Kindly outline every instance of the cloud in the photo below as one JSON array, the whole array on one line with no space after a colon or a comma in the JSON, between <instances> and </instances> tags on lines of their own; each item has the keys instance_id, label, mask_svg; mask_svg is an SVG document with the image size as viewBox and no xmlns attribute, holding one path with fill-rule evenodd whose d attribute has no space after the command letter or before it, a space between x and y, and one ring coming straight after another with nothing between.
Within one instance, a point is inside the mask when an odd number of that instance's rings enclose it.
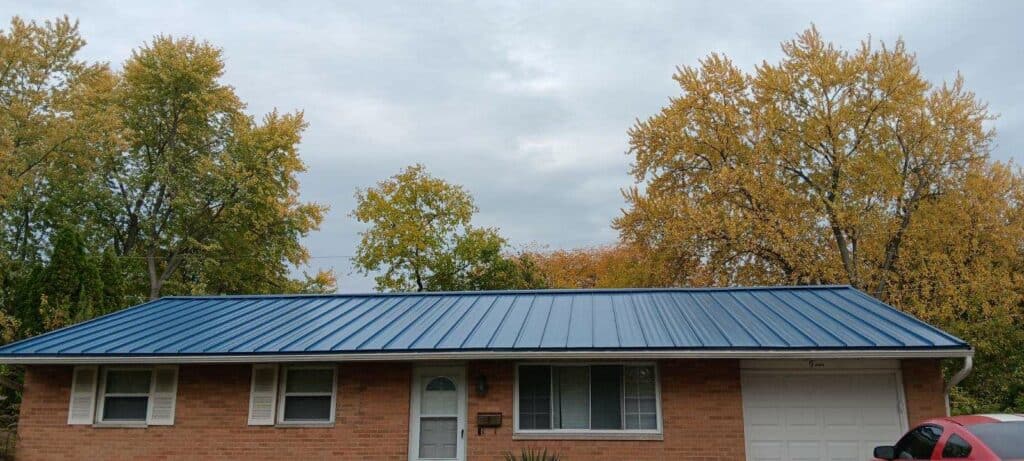
<instances>
[{"instance_id":1,"label":"cloud","mask_svg":"<svg viewBox=\"0 0 1024 461\"><path fill-rule=\"evenodd\" d=\"M677 66L693 65L710 52L724 53L745 69L780 57L779 41L788 40L813 23L829 39L850 49L868 36L891 43L901 36L918 56L923 74L936 83L963 74L969 86L1002 117L992 125L999 131L994 157L1012 160L1024 146L1024 88L1018 79L1024 69L1024 31L1018 24L1024 2L895 1L885 2L858 1L824 4L816 1L708 2L647 1L641 2L546 1L494 2L193 2L8 2L0 7L0 13L44 20L63 13L81 20L81 29L89 43L83 53L88 58L120 64L133 49L156 34L194 35L224 48L227 68L224 81L233 85L255 114L274 110L303 110L310 124L300 149L310 169L302 178L302 197L333 206L321 230L307 238L315 267L336 268L344 291L371 290L373 281L352 272L345 257L353 253L361 226L348 216L355 187L366 187L412 163L425 163L434 174L466 186L478 200L478 224L499 227L517 246L534 242L559 247L609 243L617 237L608 224L624 204L619 191L630 184L626 130L636 121L656 113L678 89L670 78Z\"/></svg>"}]
</instances>

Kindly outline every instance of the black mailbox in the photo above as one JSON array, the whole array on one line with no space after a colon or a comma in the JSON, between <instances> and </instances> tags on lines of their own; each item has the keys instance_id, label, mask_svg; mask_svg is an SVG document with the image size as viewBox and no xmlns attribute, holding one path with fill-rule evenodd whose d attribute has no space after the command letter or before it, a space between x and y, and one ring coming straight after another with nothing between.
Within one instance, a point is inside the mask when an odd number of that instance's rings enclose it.
<instances>
[{"instance_id":1,"label":"black mailbox","mask_svg":"<svg viewBox=\"0 0 1024 461\"><path fill-rule=\"evenodd\" d=\"M476 420L476 424L478 428L497 428L502 426L502 413L498 412L483 412L477 413Z\"/></svg>"}]
</instances>

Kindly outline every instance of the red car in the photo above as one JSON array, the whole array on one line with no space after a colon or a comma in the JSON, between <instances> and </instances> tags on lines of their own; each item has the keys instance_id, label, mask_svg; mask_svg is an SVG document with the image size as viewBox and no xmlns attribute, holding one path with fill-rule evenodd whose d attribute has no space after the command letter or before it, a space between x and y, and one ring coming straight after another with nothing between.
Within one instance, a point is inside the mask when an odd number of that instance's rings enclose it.
<instances>
[{"instance_id":1,"label":"red car","mask_svg":"<svg viewBox=\"0 0 1024 461\"><path fill-rule=\"evenodd\" d=\"M1000 414L970 415L931 419L923 422L903 436L894 446L881 446L874 449L875 458L881 460L954 460L997 461L1024 460L1024 415Z\"/></svg>"}]
</instances>

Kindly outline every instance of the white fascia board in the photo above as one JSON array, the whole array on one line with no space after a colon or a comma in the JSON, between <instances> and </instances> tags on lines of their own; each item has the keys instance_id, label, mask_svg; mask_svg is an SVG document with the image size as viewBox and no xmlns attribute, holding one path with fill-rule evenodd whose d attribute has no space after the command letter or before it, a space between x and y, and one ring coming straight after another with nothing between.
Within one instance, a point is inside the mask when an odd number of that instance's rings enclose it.
<instances>
[{"instance_id":1,"label":"white fascia board","mask_svg":"<svg viewBox=\"0 0 1024 461\"><path fill-rule=\"evenodd\" d=\"M190 355L150 355L128 356L120 355L30 356L0 356L0 364L125 364L244 363L314 362L407 361L504 360L610 360L633 359L855 359L961 358L974 355L973 349L879 349L875 350L646 350L540 351L456 351L324 353L286 354Z\"/></svg>"}]
</instances>

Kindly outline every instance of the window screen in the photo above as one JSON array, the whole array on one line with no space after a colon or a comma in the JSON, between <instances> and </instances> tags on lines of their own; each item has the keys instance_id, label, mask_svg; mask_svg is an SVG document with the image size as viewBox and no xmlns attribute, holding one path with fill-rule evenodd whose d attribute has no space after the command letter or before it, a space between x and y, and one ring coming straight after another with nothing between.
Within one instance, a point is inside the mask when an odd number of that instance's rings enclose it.
<instances>
[{"instance_id":1,"label":"window screen","mask_svg":"<svg viewBox=\"0 0 1024 461\"><path fill-rule=\"evenodd\" d=\"M587 429L589 425L589 367L553 367L553 373L552 388L554 405L553 410L553 426L558 429Z\"/></svg>"},{"instance_id":2,"label":"window screen","mask_svg":"<svg viewBox=\"0 0 1024 461\"><path fill-rule=\"evenodd\" d=\"M547 366L521 366L519 370L519 428L524 429L551 429L551 422L550 398L551 392L551 368Z\"/></svg>"},{"instance_id":3,"label":"window screen","mask_svg":"<svg viewBox=\"0 0 1024 461\"><path fill-rule=\"evenodd\" d=\"M334 384L334 370L330 368L290 368L285 371L285 383L283 395L283 421L304 421L327 422L331 420L333 409L332 405Z\"/></svg>"},{"instance_id":4,"label":"window screen","mask_svg":"<svg viewBox=\"0 0 1024 461\"><path fill-rule=\"evenodd\" d=\"M590 400L591 410L591 429L622 429L622 409L620 399L622 392L623 366L592 366L591 371L591 396Z\"/></svg>"},{"instance_id":5,"label":"window screen","mask_svg":"<svg viewBox=\"0 0 1024 461\"><path fill-rule=\"evenodd\" d=\"M630 429L640 429L651 430L657 428L657 408L653 367L627 367L625 381L625 396L624 400L625 412L625 428Z\"/></svg>"},{"instance_id":6,"label":"window screen","mask_svg":"<svg viewBox=\"0 0 1024 461\"><path fill-rule=\"evenodd\" d=\"M106 371L104 387L104 395L102 421L118 422L123 421L142 422L146 421L152 372L148 369L111 369Z\"/></svg>"},{"instance_id":7,"label":"window screen","mask_svg":"<svg viewBox=\"0 0 1024 461\"><path fill-rule=\"evenodd\" d=\"M653 366L596 365L588 366L545 366L529 365L519 367L519 401L518 428L524 430L658 430L658 421L655 370Z\"/></svg>"}]
</instances>

